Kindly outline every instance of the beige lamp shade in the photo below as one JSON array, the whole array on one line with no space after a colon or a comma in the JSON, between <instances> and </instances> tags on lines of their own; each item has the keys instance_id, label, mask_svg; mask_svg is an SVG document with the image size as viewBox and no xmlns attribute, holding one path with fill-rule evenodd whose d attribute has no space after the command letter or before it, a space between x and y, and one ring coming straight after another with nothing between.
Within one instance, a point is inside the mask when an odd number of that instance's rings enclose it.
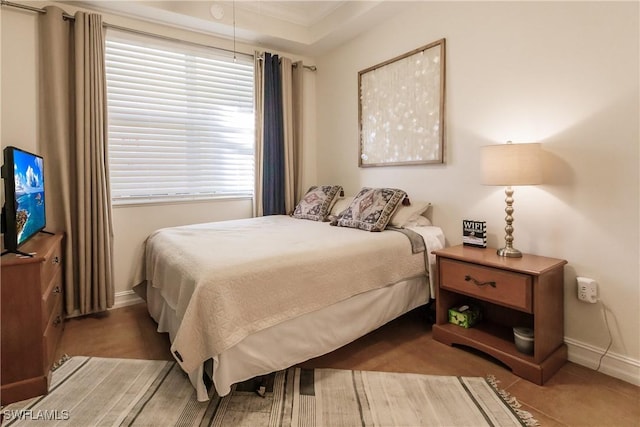
<instances>
[{"instance_id":1,"label":"beige lamp shade","mask_svg":"<svg viewBox=\"0 0 640 427\"><path fill-rule=\"evenodd\" d=\"M482 178L482 183L486 185L514 186L523 185L533 185L542 183L540 143L526 143L518 144L508 143L506 144L484 146L481 150Z\"/></svg>"}]
</instances>

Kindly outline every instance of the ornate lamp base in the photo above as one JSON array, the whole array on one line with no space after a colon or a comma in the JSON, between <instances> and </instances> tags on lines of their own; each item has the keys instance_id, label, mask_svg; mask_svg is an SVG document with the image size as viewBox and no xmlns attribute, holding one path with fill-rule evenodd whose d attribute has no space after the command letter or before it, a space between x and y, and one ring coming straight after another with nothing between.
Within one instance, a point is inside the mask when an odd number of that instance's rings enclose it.
<instances>
[{"instance_id":1,"label":"ornate lamp base","mask_svg":"<svg viewBox=\"0 0 640 427\"><path fill-rule=\"evenodd\" d=\"M512 247L505 247L497 250L497 254L500 256L509 257L515 258L522 257L522 253L518 250Z\"/></svg>"},{"instance_id":2,"label":"ornate lamp base","mask_svg":"<svg viewBox=\"0 0 640 427\"><path fill-rule=\"evenodd\" d=\"M506 214L507 214L505 218L506 222L505 233L506 231L505 240L505 247L497 250L497 254L500 256L516 258L522 257L522 253L516 249L512 245L514 238L512 234L514 229L512 225L513 221L513 190L511 186L507 186L505 190L506 197L505 201L507 205L505 209Z\"/></svg>"}]
</instances>

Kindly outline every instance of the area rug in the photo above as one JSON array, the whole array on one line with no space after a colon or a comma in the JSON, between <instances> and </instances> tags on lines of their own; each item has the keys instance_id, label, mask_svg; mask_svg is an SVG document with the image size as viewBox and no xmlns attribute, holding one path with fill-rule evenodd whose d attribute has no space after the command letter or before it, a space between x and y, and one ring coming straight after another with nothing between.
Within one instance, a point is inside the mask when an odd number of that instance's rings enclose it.
<instances>
[{"instance_id":1,"label":"area rug","mask_svg":"<svg viewBox=\"0 0 640 427\"><path fill-rule=\"evenodd\" d=\"M230 394L222 398L214 394L208 402L198 402L189 380L175 362L87 357L71 357L53 372L49 394L10 405L2 409L3 426L37 425L82 426L319 426L333 427L346 426L501 426L538 425L528 413L517 409L517 401L498 391L492 381L482 378L324 369L308 369L292 368L234 386Z\"/></svg>"}]
</instances>

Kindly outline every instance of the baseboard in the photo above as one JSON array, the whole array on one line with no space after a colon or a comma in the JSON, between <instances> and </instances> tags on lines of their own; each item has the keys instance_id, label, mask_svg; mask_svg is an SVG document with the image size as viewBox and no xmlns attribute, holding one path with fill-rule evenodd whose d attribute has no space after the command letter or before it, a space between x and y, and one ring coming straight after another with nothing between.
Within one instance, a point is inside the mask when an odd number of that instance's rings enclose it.
<instances>
[{"instance_id":1,"label":"baseboard","mask_svg":"<svg viewBox=\"0 0 640 427\"><path fill-rule=\"evenodd\" d=\"M114 304L110 309L115 309L124 307L144 302L144 300L137 295L133 290L126 290L128 291L123 291L115 293Z\"/></svg>"},{"instance_id":2,"label":"baseboard","mask_svg":"<svg viewBox=\"0 0 640 427\"><path fill-rule=\"evenodd\" d=\"M602 359L599 371L605 374L619 379L640 387L640 361L609 351ZM600 358L606 349L596 347L573 339L565 338L565 342L568 348L568 360L580 365L594 370L597 368Z\"/></svg>"}]
</instances>

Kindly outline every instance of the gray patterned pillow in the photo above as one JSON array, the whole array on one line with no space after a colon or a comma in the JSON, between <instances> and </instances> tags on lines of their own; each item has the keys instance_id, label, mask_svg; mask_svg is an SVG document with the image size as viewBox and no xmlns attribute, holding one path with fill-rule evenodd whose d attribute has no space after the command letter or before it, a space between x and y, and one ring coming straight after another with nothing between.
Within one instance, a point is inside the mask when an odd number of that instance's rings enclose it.
<instances>
[{"instance_id":1,"label":"gray patterned pillow","mask_svg":"<svg viewBox=\"0 0 640 427\"><path fill-rule=\"evenodd\" d=\"M386 227L395 211L406 196L406 192L402 190L389 188L371 188L363 187L355 197L347 209L336 219L330 224L345 227L356 228L368 231L382 231Z\"/></svg>"},{"instance_id":2,"label":"gray patterned pillow","mask_svg":"<svg viewBox=\"0 0 640 427\"><path fill-rule=\"evenodd\" d=\"M336 185L325 185L323 186L312 186L303 197L296 207L292 215L293 217L301 219L307 219L317 221L324 221L328 215L333 205L337 199L336 197L342 190L342 186Z\"/></svg>"}]
</instances>

